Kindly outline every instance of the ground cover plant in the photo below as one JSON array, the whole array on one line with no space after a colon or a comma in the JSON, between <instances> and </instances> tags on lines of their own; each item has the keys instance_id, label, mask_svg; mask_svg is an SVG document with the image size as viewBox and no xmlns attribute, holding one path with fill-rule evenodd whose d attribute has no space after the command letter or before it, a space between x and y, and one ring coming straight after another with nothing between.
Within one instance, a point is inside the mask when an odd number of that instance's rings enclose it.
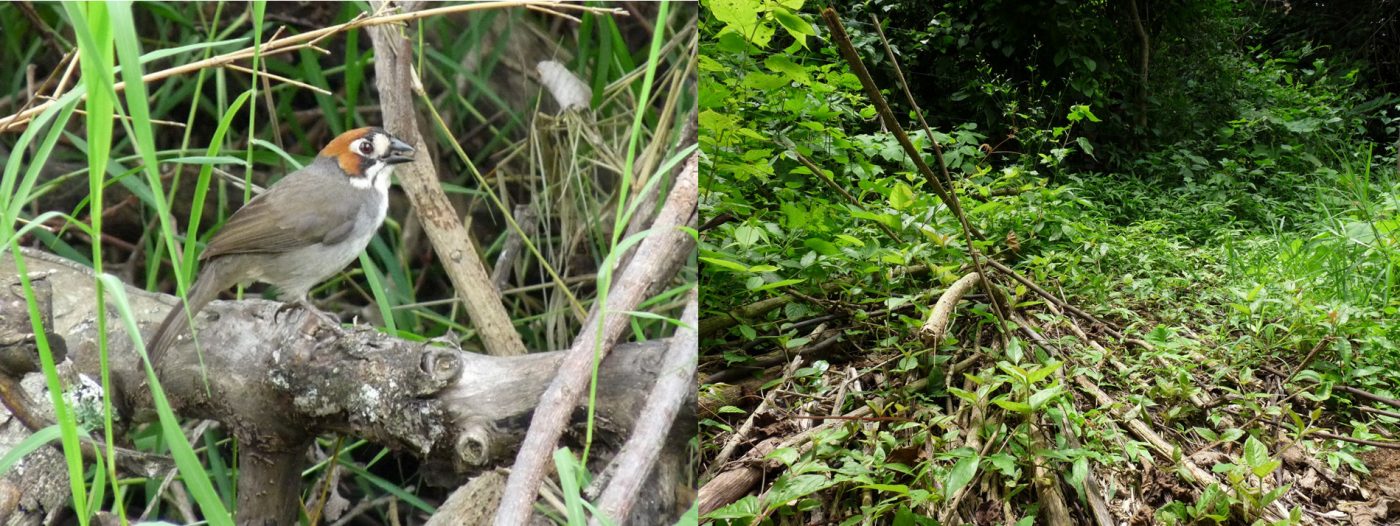
<instances>
[{"instance_id":1,"label":"ground cover plant","mask_svg":"<svg viewBox=\"0 0 1400 526\"><path fill-rule=\"evenodd\" d=\"M1273 3L1177 2L834 2L715 0L702 3L700 111L702 160L700 429L702 449L700 511L715 524L1385 524L1394 522L1400 382L1397 220L1397 103L1392 16L1352 19L1372 30L1369 37Z\"/></svg>"},{"instance_id":2,"label":"ground cover plant","mask_svg":"<svg viewBox=\"0 0 1400 526\"><path fill-rule=\"evenodd\" d=\"M696 5L681 3L439 3L259 2L11 2L0 5L0 357L0 521L7 524L100 523L319 524L488 523L514 524L534 519L560 523L683 523L690 505L694 415L683 403L692 392L696 295L694 262ZM285 175L312 162L325 144L351 129L380 126L416 147L413 161L396 168L385 222L356 261L310 291L315 310L281 308L261 284L227 291L198 318L198 332L153 364L142 345L199 273L201 252L240 207Z\"/></svg>"}]
</instances>

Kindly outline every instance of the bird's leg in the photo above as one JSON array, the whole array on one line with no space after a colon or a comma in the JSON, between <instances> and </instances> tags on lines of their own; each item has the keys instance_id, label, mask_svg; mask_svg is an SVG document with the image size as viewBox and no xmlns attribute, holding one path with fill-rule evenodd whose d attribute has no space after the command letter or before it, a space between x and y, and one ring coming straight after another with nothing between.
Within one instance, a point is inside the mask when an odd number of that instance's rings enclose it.
<instances>
[{"instance_id":1,"label":"bird's leg","mask_svg":"<svg viewBox=\"0 0 1400 526\"><path fill-rule=\"evenodd\" d=\"M285 299L283 305L279 306L275 312L274 321L283 314L295 309L299 309L304 310L313 315L319 316L324 323L335 327L339 327L341 322L336 316L319 310L307 300L306 295L301 295L289 300Z\"/></svg>"}]
</instances>

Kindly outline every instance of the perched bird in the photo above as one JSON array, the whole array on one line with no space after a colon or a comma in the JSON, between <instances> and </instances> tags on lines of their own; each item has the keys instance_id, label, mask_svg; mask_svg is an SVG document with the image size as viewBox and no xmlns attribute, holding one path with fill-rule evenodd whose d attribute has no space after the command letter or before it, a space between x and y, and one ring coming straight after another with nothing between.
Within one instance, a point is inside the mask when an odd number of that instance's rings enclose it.
<instances>
[{"instance_id":1,"label":"perched bird","mask_svg":"<svg viewBox=\"0 0 1400 526\"><path fill-rule=\"evenodd\" d=\"M347 130L323 148L313 163L282 178L235 212L200 255L203 266L183 305L177 305L169 312L147 347L152 363L159 363L162 354L185 332L194 316L222 291L234 285L256 281L274 285L281 301L305 303L308 290L357 259L385 218L390 177L396 164L412 161L413 147L379 128Z\"/></svg>"}]
</instances>

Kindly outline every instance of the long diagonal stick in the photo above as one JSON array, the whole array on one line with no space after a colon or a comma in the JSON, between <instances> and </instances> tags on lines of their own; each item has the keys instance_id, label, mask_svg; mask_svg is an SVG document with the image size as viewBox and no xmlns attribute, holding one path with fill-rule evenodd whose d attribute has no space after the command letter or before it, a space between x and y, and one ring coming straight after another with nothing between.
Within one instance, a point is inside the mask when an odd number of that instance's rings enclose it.
<instances>
[{"instance_id":1,"label":"long diagonal stick","mask_svg":"<svg viewBox=\"0 0 1400 526\"><path fill-rule=\"evenodd\" d=\"M942 180L937 176L924 160L920 152L913 144L891 110L856 51L837 14L832 8L826 8L821 13L831 30L831 36L853 72L859 79L885 125L895 137L940 198L952 211L959 221L976 271L980 275L983 288L987 291L994 311L999 320L998 328L1005 337L1006 311L1000 296L995 290L983 267L981 255L973 244L974 239L981 236L968 222L955 193L948 190L944 185L944 181L951 183L942 154L941 148L930 134L928 138L931 142L942 173Z\"/></svg>"}]
</instances>

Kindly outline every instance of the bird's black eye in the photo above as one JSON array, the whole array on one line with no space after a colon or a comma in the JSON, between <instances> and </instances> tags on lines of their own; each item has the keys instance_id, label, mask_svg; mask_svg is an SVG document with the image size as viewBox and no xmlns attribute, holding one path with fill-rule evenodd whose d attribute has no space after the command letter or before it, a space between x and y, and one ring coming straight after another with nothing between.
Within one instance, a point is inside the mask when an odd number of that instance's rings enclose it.
<instances>
[{"instance_id":1,"label":"bird's black eye","mask_svg":"<svg viewBox=\"0 0 1400 526\"><path fill-rule=\"evenodd\" d=\"M360 153L366 156L370 155L373 151L373 145L368 141L362 141L359 146Z\"/></svg>"}]
</instances>

